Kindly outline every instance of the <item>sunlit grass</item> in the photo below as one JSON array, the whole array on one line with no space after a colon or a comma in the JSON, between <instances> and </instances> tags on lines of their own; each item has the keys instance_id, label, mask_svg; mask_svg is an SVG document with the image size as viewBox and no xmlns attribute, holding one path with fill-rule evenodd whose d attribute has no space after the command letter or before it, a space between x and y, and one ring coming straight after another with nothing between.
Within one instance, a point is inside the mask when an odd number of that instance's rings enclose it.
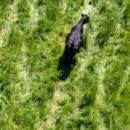
<instances>
[{"instance_id":1,"label":"sunlit grass","mask_svg":"<svg viewBox=\"0 0 130 130\"><path fill-rule=\"evenodd\" d=\"M84 28L84 36L85 44L75 58L76 62L71 70L67 70L68 76L64 81L60 79L62 72L58 70L58 64L64 50L65 38L73 25L77 23L81 16L82 11L84 11L86 7L83 0L44 0L34 0L30 2L27 0L17 0L17 19L10 26L10 31L6 30L5 25L10 14L10 9L15 1L11 0L2 0L0 3L0 29L4 28L6 39L0 49L0 128L3 130L25 130L23 129L32 130L41 129L64 130L130 130L130 104L129 106L130 98L129 94L130 90L130 39L130 3L126 0L108 0L104 1L96 0L91 0L92 5L92 9L89 13L90 21Z\"/></svg>"}]
</instances>

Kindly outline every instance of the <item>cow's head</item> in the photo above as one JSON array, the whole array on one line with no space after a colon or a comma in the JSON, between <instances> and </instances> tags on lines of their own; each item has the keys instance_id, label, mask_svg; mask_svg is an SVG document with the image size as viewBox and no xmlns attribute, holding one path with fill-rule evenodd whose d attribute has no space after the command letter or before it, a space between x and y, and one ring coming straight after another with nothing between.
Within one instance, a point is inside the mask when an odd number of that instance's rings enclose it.
<instances>
[{"instance_id":1,"label":"cow's head","mask_svg":"<svg viewBox=\"0 0 130 130\"><path fill-rule=\"evenodd\" d=\"M84 14L81 14L83 21L84 24L88 22L89 22L89 18L88 15Z\"/></svg>"}]
</instances>

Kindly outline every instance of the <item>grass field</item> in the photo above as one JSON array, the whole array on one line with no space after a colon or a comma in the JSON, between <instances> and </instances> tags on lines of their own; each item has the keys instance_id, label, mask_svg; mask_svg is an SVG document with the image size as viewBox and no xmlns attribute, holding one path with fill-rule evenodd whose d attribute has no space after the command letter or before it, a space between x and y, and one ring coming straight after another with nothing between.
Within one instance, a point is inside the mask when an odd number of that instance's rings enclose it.
<instances>
[{"instance_id":1,"label":"grass field","mask_svg":"<svg viewBox=\"0 0 130 130\"><path fill-rule=\"evenodd\" d=\"M0 0L0 130L130 130L130 0L47 0ZM77 23L81 16L82 11L88 13L89 11L90 22L84 27L84 39L85 43L75 58L75 66L65 71L57 69L64 50L65 38L70 29ZM90 11L89 9L89 2L93 3Z\"/></svg>"}]
</instances>

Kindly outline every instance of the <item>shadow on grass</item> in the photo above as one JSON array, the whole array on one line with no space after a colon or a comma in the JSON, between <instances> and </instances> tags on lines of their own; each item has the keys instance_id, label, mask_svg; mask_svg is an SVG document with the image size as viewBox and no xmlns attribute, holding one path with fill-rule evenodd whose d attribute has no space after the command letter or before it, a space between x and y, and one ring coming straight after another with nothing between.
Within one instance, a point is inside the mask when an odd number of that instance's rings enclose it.
<instances>
[{"instance_id":1,"label":"shadow on grass","mask_svg":"<svg viewBox=\"0 0 130 130\"><path fill-rule=\"evenodd\" d=\"M73 68L76 62L76 58L75 60L74 58L71 64L72 65L66 66L65 63L64 56L65 55L61 56L59 60L58 66L57 70L58 69L60 73L59 79L60 77L60 80L66 80L69 76L71 72L71 71Z\"/></svg>"}]
</instances>

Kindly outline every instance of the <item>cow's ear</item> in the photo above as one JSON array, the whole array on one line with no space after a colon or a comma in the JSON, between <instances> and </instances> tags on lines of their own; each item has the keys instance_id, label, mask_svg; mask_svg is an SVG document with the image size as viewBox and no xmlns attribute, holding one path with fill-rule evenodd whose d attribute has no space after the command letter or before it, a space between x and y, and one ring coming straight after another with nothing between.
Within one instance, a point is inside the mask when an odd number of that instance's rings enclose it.
<instances>
[{"instance_id":1,"label":"cow's ear","mask_svg":"<svg viewBox=\"0 0 130 130\"><path fill-rule=\"evenodd\" d=\"M81 15L83 18L83 13Z\"/></svg>"}]
</instances>

